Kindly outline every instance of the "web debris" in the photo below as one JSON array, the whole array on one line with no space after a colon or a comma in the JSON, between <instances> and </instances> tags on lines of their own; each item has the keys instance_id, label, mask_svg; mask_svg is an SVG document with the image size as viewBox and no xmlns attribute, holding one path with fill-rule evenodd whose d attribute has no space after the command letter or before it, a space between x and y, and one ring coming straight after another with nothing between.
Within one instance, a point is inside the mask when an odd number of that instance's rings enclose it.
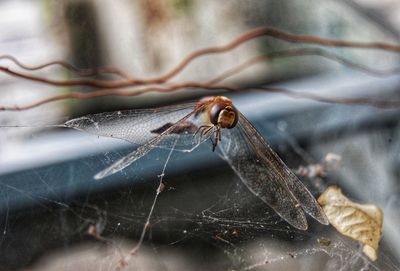
<instances>
[{"instance_id":1,"label":"web debris","mask_svg":"<svg viewBox=\"0 0 400 271\"><path fill-rule=\"evenodd\" d=\"M129 262L132 257L133 256L137 254L144 240L147 230L150 226L150 221L160 193L164 191L165 186L163 182L167 165L171 157L177 142L177 138L172 147L164 164L162 172L159 176L158 174L159 180L159 184L151 207L141 233L140 238L136 246L130 251L128 255L122 258L118 263L118 264L117 268L120 269L124 267Z\"/></svg>"}]
</instances>

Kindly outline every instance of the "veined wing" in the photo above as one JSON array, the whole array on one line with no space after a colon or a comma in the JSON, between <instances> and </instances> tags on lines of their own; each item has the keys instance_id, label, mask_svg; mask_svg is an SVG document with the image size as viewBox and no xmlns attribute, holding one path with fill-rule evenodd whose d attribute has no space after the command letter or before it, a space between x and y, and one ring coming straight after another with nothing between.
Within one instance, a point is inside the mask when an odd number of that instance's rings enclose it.
<instances>
[{"instance_id":1,"label":"veined wing","mask_svg":"<svg viewBox=\"0 0 400 271\"><path fill-rule=\"evenodd\" d=\"M122 139L135 144L141 145L154 138L194 110L197 102L195 102L178 105L168 106L151 109L145 109L129 110L92 114L70 120L64 124L66 127L75 129L96 135L115 138ZM182 151L191 151L201 143L199 139L193 140L193 135L199 126L203 124L202 114L196 114L189 118L172 132L157 145L156 147L170 149L176 141L176 145L174 149Z\"/></svg>"},{"instance_id":2,"label":"veined wing","mask_svg":"<svg viewBox=\"0 0 400 271\"><path fill-rule=\"evenodd\" d=\"M308 213L320 222L324 224L328 224L327 218L312 195L296 176L283 162L246 118L240 113L238 125L235 128L223 131L222 140L218 145L222 153L223 157L230 165L243 182L249 189L253 193L275 210L280 216L290 224L295 227L305 231L308 227L307 221L303 210Z\"/></svg>"},{"instance_id":3,"label":"veined wing","mask_svg":"<svg viewBox=\"0 0 400 271\"><path fill-rule=\"evenodd\" d=\"M122 170L145 155L154 148L161 144L165 144L166 142L174 147L177 142L181 140L181 134L179 133L176 134L177 130L180 132L181 130L189 120L197 115L205 107L203 106L194 110L193 110L179 120L173 124L167 127L162 126L162 131L160 130L158 135L154 137L139 147L134 151L122 158L113 163L112 165L98 173L93 177L96 179L101 179ZM199 134L200 138L193 138L192 132L190 135L191 141L197 140L197 146L206 140L212 132L211 130L206 134Z\"/></svg>"}]
</instances>

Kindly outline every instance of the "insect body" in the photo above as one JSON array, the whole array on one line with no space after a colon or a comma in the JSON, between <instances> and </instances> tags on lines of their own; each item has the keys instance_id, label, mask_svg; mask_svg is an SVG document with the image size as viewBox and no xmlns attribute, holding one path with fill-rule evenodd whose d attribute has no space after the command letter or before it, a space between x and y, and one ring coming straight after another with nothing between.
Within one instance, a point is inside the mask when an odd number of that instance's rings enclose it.
<instances>
[{"instance_id":1,"label":"insect body","mask_svg":"<svg viewBox=\"0 0 400 271\"><path fill-rule=\"evenodd\" d=\"M214 127L214 135L211 139L213 148L211 149L214 151L219 141L221 141L221 128L231 129L235 127L239 119L239 115L237 109L233 105L231 100L227 98L222 96L216 97L208 97L204 98L198 103L197 107L204 107L209 124L203 125L200 126L194 135L196 135L199 131L203 135L209 133Z\"/></svg>"},{"instance_id":2,"label":"insect body","mask_svg":"<svg viewBox=\"0 0 400 271\"><path fill-rule=\"evenodd\" d=\"M225 97L218 96L204 98L197 102L152 109L133 110L96 114L83 117L66 122L65 126L104 136L120 138L140 145L135 151L118 160L108 167L95 175L95 179L101 179L120 171L133 163L155 148L169 148L189 152L207 140L211 139L213 152L218 147L220 156L227 162L251 192L271 207L287 222L298 229L306 230L308 225L305 215L307 213L323 224L328 224L328 221L320 206L312 195L297 177L284 163L242 113L236 109L231 100Z\"/></svg>"}]
</instances>

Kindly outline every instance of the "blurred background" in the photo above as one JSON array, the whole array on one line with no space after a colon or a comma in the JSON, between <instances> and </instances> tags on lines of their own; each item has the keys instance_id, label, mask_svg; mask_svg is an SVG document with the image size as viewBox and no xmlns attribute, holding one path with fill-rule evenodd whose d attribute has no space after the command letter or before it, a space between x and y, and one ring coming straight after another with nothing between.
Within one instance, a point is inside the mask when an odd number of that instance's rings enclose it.
<instances>
[{"instance_id":1,"label":"blurred background","mask_svg":"<svg viewBox=\"0 0 400 271\"><path fill-rule=\"evenodd\" d=\"M103 181L94 181L92 175L137 147L119 140L103 138L67 129L47 127L85 114L135 108L143 108L195 100L208 95L222 94L231 98L291 168L318 163L330 152L342 156L342 167L330 172L318 186L313 178L302 179L316 196L326 184L338 184L355 200L378 205L385 213L383 239L378 261L371 265L358 249L358 244L335 233L331 228L317 225L310 219L311 229L304 233L290 227L244 187L225 163L205 145L188 154L176 153L167 166L166 177L167 188L157 204L150 232L146 236L143 249L126 270L336 270L399 270L400 249L399 216L400 198L400 147L399 110L323 103L258 92L234 94L219 90L185 89L168 94L148 93L133 97L106 97L87 100L64 100L43 105L26 111L0 112L0 126L35 126L30 127L0 128L0 270L113 270L122 250L132 249L141 234L168 151L156 150L135 165ZM30 67L56 60L64 60L80 68L117 67L135 78L150 78L167 73L191 52L205 47L225 45L247 31L264 25L292 33L355 41L400 43L400 2L395 0L303 0L299 1L247 0L216 1L212 0L82 0L52 1L4 0L0 3L0 66L11 70L57 80L77 79L76 74L58 65L28 72L2 56L11 55ZM399 76L372 76L318 56L298 56L275 59L256 64L225 81L236 86L276 86L330 96L367 97L391 100L400 98ZM229 52L202 57L196 60L175 77L171 82L206 82L221 73L255 56L293 48L320 48L360 64L381 70L399 67L399 54L373 50L334 48L288 43L267 36L248 42ZM57 94L96 91L91 87L58 87L19 78L0 72L0 106L26 105ZM108 241L101 241L87 234L89 225L96 225ZM332 240L332 245L324 248L316 240L322 236ZM116 81L120 79L114 75L102 74L93 79Z\"/></svg>"}]
</instances>

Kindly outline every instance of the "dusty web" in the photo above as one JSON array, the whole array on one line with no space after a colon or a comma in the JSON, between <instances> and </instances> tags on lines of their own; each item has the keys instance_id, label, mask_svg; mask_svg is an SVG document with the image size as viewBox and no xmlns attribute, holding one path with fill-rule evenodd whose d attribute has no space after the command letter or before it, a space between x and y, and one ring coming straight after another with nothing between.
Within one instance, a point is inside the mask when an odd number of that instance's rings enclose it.
<instances>
[{"instance_id":1,"label":"dusty web","mask_svg":"<svg viewBox=\"0 0 400 271\"><path fill-rule=\"evenodd\" d=\"M208 141L190 154L158 149L119 174L120 183L114 184L114 180L94 181L92 177L99 169L123 156L134 148L113 151L55 165L50 168L29 170L17 175L6 175L1 182L2 203L1 238L2 262L9 263L16 254L24 254L28 264L38 267L51 246L68 254L72 253L80 243L90 242L93 251L105 246L111 250L107 254L103 254L104 260L98 262L102 270L115 270L119 259L124 258L128 263L126 270L145 270L140 259L148 256L158 262L168 261L167 253L183 255L182 266L186 263L194 270L212 266L219 270L286 270L290 269L319 270L399 270L398 260L384 244L380 249L378 262L371 262L363 254L358 243L341 236L331 228L318 224L308 217L311 228L307 231L300 231L288 225L271 209L251 193L222 161L211 150ZM305 152L293 138L286 137L286 150L293 159L300 157L306 167L310 162L311 156L303 157ZM195 167L191 161L200 159L203 154L210 159L211 166ZM32 206L16 213L13 198L16 194L25 202L23 206ZM27 241L26 250L19 246L26 235L35 236L34 240ZM315 193L314 180L303 178L307 184ZM127 251L121 240L132 240ZM94 225L95 233L87 234ZM116 259L107 258L112 254L117 255ZM63 262L64 267L71 268L69 263ZM205 263L204 258L213 259ZM130 254L129 259L123 257Z\"/></svg>"}]
</instances>

